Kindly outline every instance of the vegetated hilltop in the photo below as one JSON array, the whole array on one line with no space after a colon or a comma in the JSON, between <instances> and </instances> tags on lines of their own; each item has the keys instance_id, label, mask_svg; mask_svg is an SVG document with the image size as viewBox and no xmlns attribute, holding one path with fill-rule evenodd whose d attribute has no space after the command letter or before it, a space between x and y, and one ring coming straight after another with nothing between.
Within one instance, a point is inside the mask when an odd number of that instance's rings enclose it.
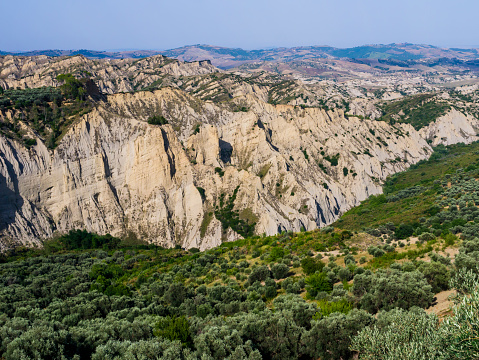
<instances>
[{"instance_id":1,"label":"vegetated hilltop","mask_svg":"<svg viewBox=\"0 0 479 360\"><path fill-rule=\"evenodd\" d=\"M207 45L191 45L161 52L166 56L176 58L183 61L194 61L202 59L211 60L214 65L223 68L230 68L245 63L266 61L283 62L302 60L327 58L366 59L380 59L406 61L412 60L438 58L449 58L467 60L475 60L479 59L479 53L477 49L453 49L441 48L429 45L406 44L372 45L367 45L350 48L338 48L327 46L305 46L301 47L248 50Z\"/></svg>"},{"instance_id":2,"label":"vegetated hilltop","mask_svg":"<svg viewBox=\"0 0 479 360\"><path fill-rule=\"evenodd\" d=\"M272 235L285 230L309 230L332 223L343 213L373 194L379 194L386 177L430 156L433 145L475 141L478 124L475 117L477 90L463 88L432 93L411 95L393 101L379 100L381 95L354 97L338 85L312 85L271 73L222 72L207 62L184 63L159 56L138 60L89 60L83 57L59 58L16 58L2 57L3 88L0 97L1 211L0 227L2 248L23 244L38 245L56 231L63 233L76 228L119 237L141 238L158 245L209 248L226 241L258 234ZM379 121L359 114L364 111L384 117Z\"/></svg>"},{"instance_id":3,"label":"vegetated hilltop","mask_svg":"<svg viewBox=\"0 0 479 360\"><path fill-rule=\"evenodd\" d=\"M328 46L307 46L286 48L282 47L269 49L247 50L239 48L231 48L209 45L192 45L161 51L153 50L101 51L83 49L73 50L38 50L22 52L10 52L0 51L0 55L23 56L40 56L59 57L80 55L92 59L138 59L158 55L162 55L182 61L193 61L210 60L214 65L224 69L235 67L244 64L259 62L286 62L320 59L364 59L397 66L408 66L424 60L433 62L454 63L459 66L463 61L472 66L479 58L479 49L442 48L430 45L403 43L401 44L381 44L365 45L349 48L339 48Z\"/></svg>"},{"instance_id":4,"label":"vegetated hilltop","mask_svg":"<svg viewBox=\"0 0 479 360\"><path fill-rule=\"evenodd\" d=\"M167 249L76 230L47 242L42 250L18 248L7 253L0 264L0 351L2 358L99 359L159 358L164 359L320 359L419 359L475 359L478 354L477 342L479 307L479 241L476 237L479 216L477 192L479 181L479 142L471 145L438 146L430 160L423 161L387 180L384 195L370 197L357 208L366 218L358 218L354 211L345 214L337 224L309 232L286 232L273 236L255 236L223 244L201 253L198 249ZM456 295L448 303L456 308L450 309L448 304L435 304L446 294Z\"/></svg>"},{"instance_id":5,"label":"vegetated hilltop","mask_svg":"<svg viewBox=\"0 0 479 360\"><path fill-rule=\"evenodd\" d=\"M133 58L135 59L149 57L162 54L160 51L150 50L134 50L112 51L99 51L83 49L73 50L64 50L52 49L50 50L38 50L19 52L5 52L0 51L0 55L25 56L47 56L51 57L72 56L81 55L93 59L118 59Z\"/></svg>"}]
</instances>

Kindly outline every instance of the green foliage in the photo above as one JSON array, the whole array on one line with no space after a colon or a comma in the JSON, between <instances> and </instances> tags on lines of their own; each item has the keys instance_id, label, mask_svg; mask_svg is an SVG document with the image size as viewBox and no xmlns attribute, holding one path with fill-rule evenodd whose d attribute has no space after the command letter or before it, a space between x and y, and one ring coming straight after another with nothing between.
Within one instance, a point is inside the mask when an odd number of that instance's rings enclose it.
<instances>
[{"instance_id":1,"label":"green foliage","mask_svg":"<svg viewBox=\"0 0 479 360\"><path fill-rule=\"evenodd\" d=\"M346 314L337 312L325 317L318 321L313 321L312 328L302 337L303 346L306 354L312 358L316 359L320 358L326 360L335 359L335 360L351 358L352 353L349 348L351 343L351 337L356 335L360 330L374 322L374 317L362 310L355 309Z\"/></svg>"},{"instance_id":2,"label":"green foliage","mask_svg":"<svg viewBox=\"0 0 479 360\"><path fill-rule=\"evenodd\" d=\"M332 285L326 274L322 272L318 272L311 275L305 278L305 283L307 284L306 288L307 292L307 296L312 299L316 297L319 292L330 292L332 289Z\"/></svg>"},{"instance_id":3,"label":"green foliage","mask_svg":"<svg viewBox=\"0 0 479 360\"><path fill-rule=\"evenodd\" d=\"M309 155L307 153L306 149L302 149L303 154L306 160L308 161L309 159Z\"/></svg>"},{"instance_id":4,"label":"green foliage","mask_svg":"<svg viewBox=\"0 0 479 360\"><path fill-rule=\"evenodd\" d=\"M252 284L258 281L259 282L264 281L269 278L271 277L271 273L268 267L266 266L259 266L253 270L249 276L248 281L251 285Z\"/></svg>"},{"instance_id":5,"label":"green foliage","mask_svg":"<svg viewBox=\"0 0 479 360\"><path fill-rule=\"evenodd\" d=\"M339 313L348 314L353 308L353 304L345 298L341 298L340 300L336 301L329 301L325 299L319 300L317 303L320 310L313 318L315 320L319 320L323 318L328 316L333 313Z\"/></svg>"},{"instance_id":6,"label":"green foliage","mask_svg":"<svg viewBox=\"0 0 479 360\"><path fill-rule=\"evenodd\" d=\"M352 209L342 216L334 225L352 230L360 230L365 227L377 227L389 223L411 225L416 228L418 220L422 217L440 216L441 230L447 230L456 226L465 226L464 237L473 238L478 229L464 218L473 215L472 210L467 207L459 207L459 211L455 213L451 206L448 211L444 211L444 207L454 203L457 207L460 203L466 205L473 200L476 183L476 179L470 179L477 176L475 170L479 161L479 142L468 145L458 144L446 147L438 146L429 160L420 162L411 166L409 170L395 175L387 179L384 188L385 195L372 196L357 207ZM432 224L427 224L428 228L423 231L433 233ZM451 182L451 188L447 187L447 182ZM401 232L400 237L406 236ZM468 168L468 172L462 170Z\"/></svg>"},{"instance_id":7,"label":"green foliage","mask_svg":"<svg viewBox=\"0 0 479 360\"><path fill-rule=\"evenodd\" d=\"M160 340L156 339L150 339L148 340L131 341L129 340L122 341L116 340L111 340L104 344L98 346L92 357L92 360L110 360L151 359L174 360L178 360L195 359L188 349L183 348L181 343L177 341L173 342L165 339Z\"/></svg>"},{"instance_id":8,"label":"green foliage","mask_svg":"<svg viewBox=\"0 0 479 360\"><path fill-rule=\"evenodd\" d=\"M222 193L219 198L219 205L215 211L215 215L218 220L222 223L222 227L224 232L229 228L230 228L240 234L244 237L248 237L253 236L256 224L255 222L251 223L249 221L241 219L238 211L233 210L234 208L236 198L239 188L239 186L234 190L232 195L225 201L225 195L226 194Z\"/></svg>"},{"instance_id":9,"label":"green foliage","mask_svg":"<svg viewBox=\"0 0 479 360\"><path fill-rule=\"evenodd\" d=\"M39 88L18 90L12 89L5 90L0 96L0 111L15 109L17 117L11 120L4 121L0 123L0 133L10 138L24 142L27 147L36 145L36 139L32 139L27 137L22 138L23 134L20 122L21 121L27 124L34 130L41 140L45 142L48 147L53 149L56 145L56 141L66 130L77 117L89 112L92 108L92 100L87 97L87 84L94 84L87 79L76 80L70 73L61 77L65 83L60 88L46 87Z\"/></svg>"},{"instance_id":10,"label":"green foliage","mask_svg":"<svg viewBox=\"0 0 479 360\"><path fill-rule=\"evenodd\" d=\"M60 87L64 96L68 99L75 99L82 100L86 93L86 89L84 87L83 82L77 79L70 73L66 74L60 74L55 78L60 82L64 84Z\"/></svg>"},{"instance_id":11,"label":"green foliage","mask_svg":"<svg viewBox=\"0 0 479 360\"><path fill-rule=\"evenodd\" d=\"M476 211L474 154L470 152L476 145L464 148L459 146L446 150L456 167L469 159L470 172L456 170L430 181L428 175L438 171L434 162L428 170L420 163L406 178L401 175L388 181L385 194L369 199L368 204L380 218L385 207L407 203L415 207L419 197L427 198L421 218L411 216L411 221L386 222L369 232L391 239L402 230L401 223L412 226L413 234L430 243L413 250L398 252L388 244L368 249L375 256L364 269L355 266L355 248L347 248L357 235L349 231L331 227L295 234L287 232L275 236L249 237L203 252L138 245L127 247L110 237L93 241L96 235L77 231L47 243L44 250L14 249L0 266L0 358L98 359L163 358L167 359L226 358L276 359L297 358L344 359L352 357L351 340L361 331L371 331L370 342L354 343L352 349L360 350L360 359L379 352L373 347L385 344L386 358L428 358L429 350L436 348L444 359L456 357L467 359L477 357L477 346L473 340L477 335L478 301L474 296L475 282L462 273L467 270L474 275L477 271L479 240L474 239ZM447 289L452 265L448 259L431 252L443 240L454 244L459 240L452 232L465 239L457 258L451 284L459 290L454 316L436 327L413 307L427 308L432 302L434 292ZM343 248L345 267L338 266L333 260L325 267L322 262L309 256L312 251L329 251ZM230 197L220 196L215 213L223 211L224 222L241 216L234 208L237 188ZM415 184L409 178L425 179L416 195L412 195ZM332 286L335 282L349 280L355 274L354 285ZM395 331L391 321L403 321L404 332ZM432 262L417 261L417 257L427 254ZM306 286L306 301L298 296ZM442 339L439 345L429 346L435 338ZM395 193L400 200L389 201ZM396 263L401 258L414 261ZM370 271L392 265L389 269ZM377 321L371 314L379 312ZM436 337L435 332L447 334ZM290 265L296 266L290 274Z\"/></svg>"},{"instance_id":12,"label":"green foliage","mask_svg":"<svg viewBox=\"0 0 479 360\"><path fill-rule=\"evenodd\" d=\"M400 100L387 103L382 106L383 116L378 120L382 121L386 121L393 124L396 122L403 123L409 123L417 130L435 121L439 117L445 114L450 109L450 105L444 102L439 101L431 94L421 94L404 98ZM399 115L399 119L393 119L393 115L397 117L400 112L404 115Z\"/></svg>"},{"instance_id":13,"label":"green foliage","mask_svg":"<svg viewBox=\"0 0 479 360\"><path fill-rule=\"evenodd\" d=\"M98 235L90 233L85 230L70 230L68 234L63 235L59 238L59 242L63 244L64 248L68 250L85 249L95 249L99 248L108 249L114 249L118 247L120 243L120 239L113 237L109 234L105 235Z\"/></svg>"},{"instance_id":14,"label":"green foliage","mask_svg":"<svg viewBox=\"0 0 479 360\"><path fill-rule=\"evenodd\" d=\"M282 258L285 254L284 249L281 247L273 247L270 252L269 259L269 260L273 262L278 260Z\"/></svg>"},{"instance_id":15,"label":"green foliage","mask_svg":"<svg viewBox=\"0 0 479 360\"><path fill-rule=\"evenodd\" d=\"M315 258L309 257L305 257L301 262L301 266L305 274L308 275L314 274L317 271L322 271L325 265L323 262Z\"/></svg>"},{"instance_id":16,"label":"green foliage","mask_svg":"<svg viewBox=\"0 0 479 360\"><path fill-rule=\"evenodd\" d=\"M477 272L461 270L457 277L452 283L460 285L462 289L457 304L453 310L453 316L446 318L441 324L435 315L426 313L418 309L407 311L396 309L386 313L379 313L378 322L374 326L366 327L353 338L351 348L359 353L359 359L369 359L373 360L392 359L455 359L462 360L479 358L479 343L477 339L479 335L479 284Z\"/></svg>"},{"instance_id":17,"label":"green foliage","mask_svg":"<svg viewBox=\"0 0 479 360\"><path fill-rule=\"evenodd\" d=\"M25 138L27 139L24 139L25 146L29 147L37 145L37 140L35 139Z\"/></svg>"},{"instance_id":18,"label":"green foliage","mask_svg":"<svg viewBox=\"0 0 479 360\"><path fill-rule=\"evenodd\" d=\"M378 310L389 310L395 308L408 309L413 306L418 306L424 308L428 307L432 303L434 295L432 292L432 287L428 283L423 274L417 271L407 272L403 272L394 269L380 270L375 273L368 271L362 274L358 274L354 276L353 294L358 297L361 308L375 314Z\"/></svg>"},{"instance_id":19,"label":"green foliage","mask_svg":"<svg viewBox=\"0 0 479 360\"><path fill-rule=\"evenodd\" d=\"M206 200L206 193L204 188L200 187L196 187L198 191L199 192L203 202Z\"/></svg>"},{"instance_id":20,"label":"green foliage","mask_svg":"<svg viewBox=\"0 0 479 360\"><path fill-rule=\"evenodd\" d=\"M472 239L474 240L465 241L459 250L459 254L456 257L455 262L455 266L460 269L461 268L469 270L477 270L479 262L479 238Z\"/></svg>"},{"instance_id":21,"label":"green foliage","mask_svg":"<svg viewBox=\"0 0 479 360\"><path fill-rule=\"evenodd\" d=\"M177 340L181 342L184 346L192 346L192 342L189 323L185 316L181 316L179 317L172 317L162 318L156 325L153 331L155 336L165 338L173 341Z\"/></svg>"},{"instance_id":22,"label":"green foliage","mask_svg":"<svg viewBox=\"0 0 479 360\"><path fill-rule=\"evenodd\" d=\"M287 265L283 264L275 264L271 267L271 271L272 273L274 278L279 280L287 277L289 272L289 268Z\"/></svg>"},{"instance_id":23,"label":"green foliage","mask_svg":"<svg viewBox=\"0 0 479 360\"><path fill-rule=\"evenodd\" d=\"M330 162L331 166L337 166L339 159L340 155L339 153L333 156L324 156L324 159Z\"/></svg>"},{"instance_id":24,"label":"green foliage","mask_svg":"<svg viewBox=\"0 0 479 360\"><path fill-rule=\"evenodd\" d=\"M383 250L379 248L374 246L370 246L369 248L368 246L368 252L369 254L374 256L375 257L380 257L384 255L385 254L384 250Z\"/></svg>"},{"instance_id":25,"label":"green foliage","mask_svg":"<svg viewBox=\"0 0 479 360\"><path fill-rule=\"evenodd\" d=\"M202 239L206 234L208 227L213 219L213 212L205 212L205 214L202 222L200 228L200 235Z\"/></svg>"},{"instance_id":26,"label":"green foliage","mask_svg":"<svg viewBox=\"0 0 479 360\"><path fill-rule=\"evenodd\" d=\"M147 122L148 124L153 125L163 125L168 124L168 121L161 115L153 115L149 117L148 116Z\"/></svg>"},{"instance_id":27,"label":"green foliage","mask_svg":"<svg viewBox=\"0 0 479 360\"><path fill-rule=\"evenodd\" d=\"M267 164L263 166L260 170L257 175L262 179L265 177L272 165L271 164Z\"/></svg>"},{"instance_id":28,"label":"green foliage","mask_svg":"<svg viewBox=\"0 0 479 360\"><path fill-rule=\"evenodd\" d=\"M411 360L422 359L437 359L441 358L440 346L441 340L441 333L438 331L439 323L437 316L427 314L423 311L406 311L399 308L388 313L380 313L379 324L371 327L366 327L359 332L353 339L351 349L360 353L359 359L382 360L405 359Z\"/></svg>"},{"instance_id":29,"label":"green foliage","mask_svg":"<svg viewBox=\"0 0 479 360\"><path fill-rule=\"evenodd\" d=\"M418 266L418 270L422 273L429 284L432 288L432 293L437 293L441 291L448 290L449 288L450 273L446 265L439 262L432 261L428 263L423 262Z\"/></svg>"},{"instance_id":30,"label":"green foliage","mask_svg":"<svg viewBox=\"0 0 479 360\"><path fill-rule=\"evenodd\" d=\"M400 224L396 230L395 233L396 238L400 239L404 239L409 237L413 235L414 231L414 230L413 226L406 224Z\"/></svg>"}]
</instances>

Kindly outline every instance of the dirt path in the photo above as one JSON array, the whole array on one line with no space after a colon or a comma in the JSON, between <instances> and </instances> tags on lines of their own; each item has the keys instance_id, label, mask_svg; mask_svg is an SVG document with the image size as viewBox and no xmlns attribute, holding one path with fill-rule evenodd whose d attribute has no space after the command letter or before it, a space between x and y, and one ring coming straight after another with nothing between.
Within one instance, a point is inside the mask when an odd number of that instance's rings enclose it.
<instances>
[{"instance_id":1,"label":"dirt path","mask_svg":"<svg viewBox=\"0 0 479 360\"><path fill-rule=\"evenodd\" d=\"M442 318L448 315L450 315L451 311L451 309L453 302L448 298L452 295L455 294L455 290L446 290L448 291L443 291L435 295L437 299L436 304L427 309L426 310L427 313L435 313L438 317Z\"/></svg>"}]
</instances>

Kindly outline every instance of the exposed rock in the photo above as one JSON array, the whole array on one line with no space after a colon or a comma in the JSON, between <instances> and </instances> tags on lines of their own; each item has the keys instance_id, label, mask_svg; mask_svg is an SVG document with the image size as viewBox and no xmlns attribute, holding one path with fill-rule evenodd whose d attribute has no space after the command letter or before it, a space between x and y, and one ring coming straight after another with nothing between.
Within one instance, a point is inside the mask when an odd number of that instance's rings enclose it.
<instances>
[{"instance_id":1,"label":"exposed rock","mask_svg":"<svg viewBox=\"0 0 479 360\"><path fill-rule=\"evenodd\" d=\"M10 206L2 211L3 235L23 244L50 237L53 231L63 232L76 228L122 236L132 233L148 241L167 246L179 245L203 249L217 245L221 241L236 239L239 235L228 229L224 234L220 222L213 217L202 237L200 231L205 215L212 212L222 192L229 196L239 186L235 207L239 212L245 209L256 221L256 232L270 234L283 230L311 229L331 223L342 213L369 196L381 192L381 183L387 176L429 156L432 150L413 128L405 125L395 128L385 123L344 117L342 112L269 105L250 95L242 99L251 110L247 112L229 112L210 103L199 102L178 90L163 89L158 91L114 95L70 129L52 154L38 138L38 145L28 150L14 141L1 137L0 158L2 162L2 196ZM159 110L172 120L182 114L183 126L170 125L158 126L146 124L147 115ZM338 155L337 166L331 166L325 158ZM204 202L196 187L205 189ZM369 129L373 129L381 141L371 136ZM218 167L223 168L223 177L214 170ZM321 162L328 174L317 166ZM179 142L185 138L186 148Z\"/></svg>"},{"instance_id":2,"label":"exposed rock","mask_svg":"<svg viewBox=\"0 0 479 360\"><path fill-rule=\"evenodd\" d=\"M441 144L444 145L449 145L461 142L468 144L478 140L479 126L479 121L470 115L466 115L456 109L452 108L448 113L440 117L434 122L425 127L420 130L420 135L427 140L434 146Z\"/></svg>"},{"instance_id":3,"label":"exposed rock","mask_svg":"<svg viewBox=\"0 0 479 360\"><path fill-rule=\"evenodd\" d=\"M300 83L263 74L256 75L220 74L209 62L183 63L160 56L139 60L128 59L92 61L80 56L54 59L45 57L28 58L0 57L0 85L26 87L56 85L55 75L80 69L89 72L104 93L123 92L103 97L91 112L83 116L68 129L54 151L49 151L34 131L24 124L22 130L38 143L28 149L22 144L0 135L0 220L1 248L16 244L39 244L55 232L63 233L76 228L119 236L134 235L142 239L165 246L197 247L202 250L245 236L244 227L226 228L214 214L220 210L220 198L229 199L235 194L234 209L228 216L255 226L255 233L271 235L283 230L309 230L332 223L343 213L371 195L380 193L386 177L430 156L433 145L475 141L478 119L454 110L419 131L406 124L391 125L383 121L363 120L350 114L378 118L381 114L374 102L364 97L349 100L350 113L346 118L342 109L325 110L343 102L349 95L342 95L336 84L307 87ZM172 86L153 91L130 92L159 81L171 81ZM146 120L153 115L162 115L168 122L167 126L149 125ZM14 112L0 113L0 121L13 121Z\"/></svg>"},{"instance_id":4,"label":"exposed rock","mask_svg":"<svg viewBox=\"0 0 479 360\"><path fill-rule=\"evenodd\" d=\"M78 76L89 76L96 82L101 92L108 94L131 91L147 87L157 81L161 81L165 75L178 76L187 76L212 73L220 71L208 61L198 61L190 63L181 62L158 55L141 59L92 60L80 55L70 57L53 58L44 56L17 57L11 56L0 56L0 87L5 89L12 88L31 88L47 86L58 86L57 75L64 73L72 73Z\"/></svg>"}]
</instances>

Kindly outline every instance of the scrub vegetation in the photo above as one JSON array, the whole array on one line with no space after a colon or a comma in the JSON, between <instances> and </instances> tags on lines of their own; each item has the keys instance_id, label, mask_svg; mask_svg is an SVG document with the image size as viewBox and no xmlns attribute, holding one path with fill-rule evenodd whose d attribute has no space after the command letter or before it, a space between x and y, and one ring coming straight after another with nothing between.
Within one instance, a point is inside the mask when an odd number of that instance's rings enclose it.
<instances>
[{"instance_id":1,"label":"scrub vegetation","mask_svg":"<svg viewBox=\"0 0 479 360\"><path fill-rule=\"evenodd\" d=\"M225 227L241 228L246 238L202 252L197 249L166 248L139 243L133 244L108 235L101 236L78 229L46 242L43 249L15 248L2 256L0 266L0 356L5 359L334 359L351 359L356 354L361 359L468 359L478 358L479 310L479 241L476 237L479 220L477 186L479 175L479 144L438 147L432 159L414 165L411 169L388 179L384 195L372 197L346 214L334 225L308 232L284 232L275 236L253 236L249 233L252 220L231 210L236 191L231 198L223 197L214 212ZM443 320L424 310L436 304L436 293L456 288L453 308ZM454 260L448 254L456 252Z\"/></svg>"}]
</instances>

